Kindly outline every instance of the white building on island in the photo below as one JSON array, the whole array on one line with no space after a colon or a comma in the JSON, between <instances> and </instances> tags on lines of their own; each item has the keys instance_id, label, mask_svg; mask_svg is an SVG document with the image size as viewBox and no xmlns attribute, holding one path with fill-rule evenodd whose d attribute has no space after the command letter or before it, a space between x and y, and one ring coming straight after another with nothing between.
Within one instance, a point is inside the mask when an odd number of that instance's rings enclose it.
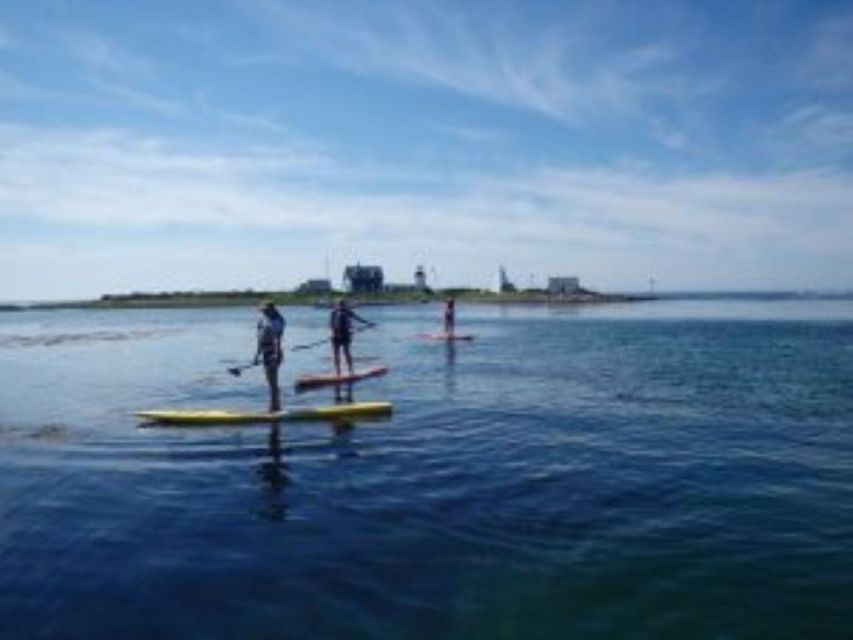
<instances>
[{"instance_id":1,"label":"white building on island","mask_svg":"<svg viewBox=\"0 0 853 640\"><path fill-rule=\"evenodd\" d=\"M560 276L548 278L548 291L549 295L565 295L577 293L581 290L579 278L574 276L570 277Z\"/></svg>"}]
</instances>

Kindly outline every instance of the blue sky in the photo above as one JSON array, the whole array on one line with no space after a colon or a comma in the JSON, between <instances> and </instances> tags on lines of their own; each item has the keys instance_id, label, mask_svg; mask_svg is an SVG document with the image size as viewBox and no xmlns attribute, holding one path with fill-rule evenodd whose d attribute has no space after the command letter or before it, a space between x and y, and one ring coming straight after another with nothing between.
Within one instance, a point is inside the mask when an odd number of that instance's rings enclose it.
<instances>
[{"instance_id":1,"label":"blue sky","mask_svg":"<svg viewBox=\"0 0 853 640\"><path fill-rule=\"evenodd\" d=\"M329 270L336 281L347 262L381 263L390 281L409 281L418 262L426 265L434 285L490 286L501 263L520 284L543 283L548 275L578 275L586 285L603 290L643 290L653 276L661 289L852 288L853 268L853 3L782 0L692 2L289 2L281 0L129 1L3 0L0 11L0 300L87 297L132 290L287 288Z\"/></svg>"}]
</instances>

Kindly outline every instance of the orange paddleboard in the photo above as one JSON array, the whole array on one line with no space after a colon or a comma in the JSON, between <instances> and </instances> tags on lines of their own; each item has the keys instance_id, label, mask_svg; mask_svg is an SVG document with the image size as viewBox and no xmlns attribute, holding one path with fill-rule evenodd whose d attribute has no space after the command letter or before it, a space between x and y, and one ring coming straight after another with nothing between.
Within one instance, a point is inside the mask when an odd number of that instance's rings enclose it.
<instances>
[{"instance_id":1,"label":"orange paddleboard","mask_svg":"<svg viewBox=\"0 0 853 640\"><path fill-rule=\"evenodd\" d=\"M424 333L417 336L426 340L443 341L447 342L452 341L470 341L474 339L474 335L468 334L454 334L452 335L448 333Z\"/></svg>"},{"instance_id":2,"label":"orange paddleboard","mask_svg":"<svg viewBox=\"0 0 853 640\"><path fill-rule=\"evenodd\" d=\"M379 366L350 374L325 374L302 376L296 380L295 384L296 390L304 390L316 387L331 385L336 385L352 383L368 378L380 376L386 374L389 369L387 366Z\"/></svg>"}]
</instances>

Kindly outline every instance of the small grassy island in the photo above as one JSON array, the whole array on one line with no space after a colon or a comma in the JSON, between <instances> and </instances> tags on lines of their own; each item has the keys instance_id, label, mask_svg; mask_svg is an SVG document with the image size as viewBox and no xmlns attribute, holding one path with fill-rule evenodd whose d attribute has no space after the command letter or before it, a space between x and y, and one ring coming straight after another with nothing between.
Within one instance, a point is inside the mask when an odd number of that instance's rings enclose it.
<instances>
[{"instance_id":1,"label":"small grassy island","mask_svg":"<svg viewBox=\"0 0 853 640\"><path fill-rule=\"evenodd\" d=\"M347 297L355 305L394 305L419 304L443 301L450 297L464 303L503 304L589 304L639 301L652 299L651 297L600 293L583 289L570 294L552 295L545 290L533 289L500 293L470 288L453 288L439 291L426 290L388 291L352 294L339 291L322 294L293 291L242 290L232 291L210 291L134 292L126 294L106 294L95 300L90 300L3 306L0 310L47 309L68 309L187 308L200 307L255 306L260 299L270 299L280 306L330 306L338 297Z\"/></svg>"}]
</instances>

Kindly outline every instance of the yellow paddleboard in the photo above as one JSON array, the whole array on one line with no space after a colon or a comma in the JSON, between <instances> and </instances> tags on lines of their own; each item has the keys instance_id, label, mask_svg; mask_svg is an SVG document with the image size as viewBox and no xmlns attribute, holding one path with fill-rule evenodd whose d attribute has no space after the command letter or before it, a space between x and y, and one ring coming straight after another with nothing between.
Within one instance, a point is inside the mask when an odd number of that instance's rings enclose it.
<instances>
[{"instance_id":1,"label":"yellow paddleboard","mask_svg":"<svg viewBox=\"0 0 853 640\"><path fill-rule=\"evenodd\" d=\"M224 410L163 410L137 411L134 415L145 420L162 424L191 426L198 425L222 425L285 421L328 420L391 415L393 405L389 402L364 402L321 407L295 408L273 413L228 411Z\"/></svg>"}]
</instances>

